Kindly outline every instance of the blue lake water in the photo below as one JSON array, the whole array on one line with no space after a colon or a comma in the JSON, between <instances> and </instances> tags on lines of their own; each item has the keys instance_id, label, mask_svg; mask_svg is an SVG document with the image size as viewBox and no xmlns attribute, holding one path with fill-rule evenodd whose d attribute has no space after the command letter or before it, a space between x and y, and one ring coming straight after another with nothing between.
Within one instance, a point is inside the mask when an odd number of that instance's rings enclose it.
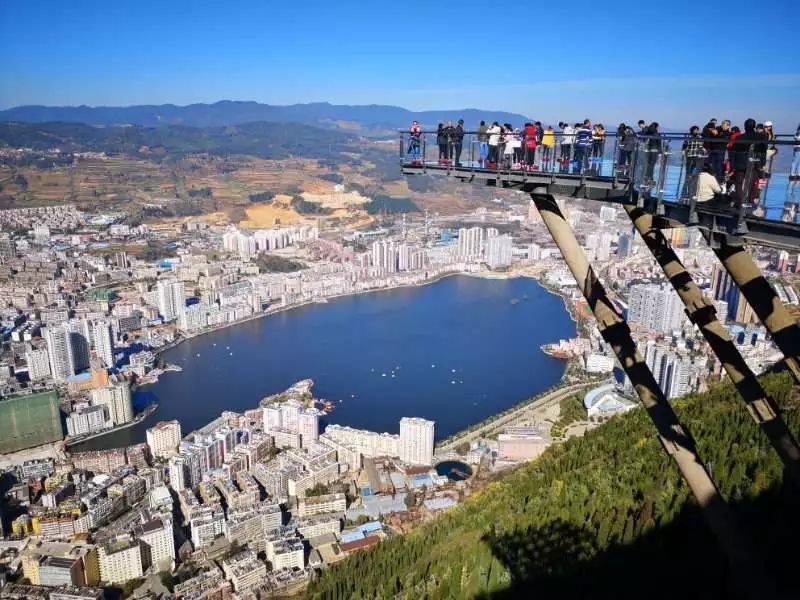
<instances>
[{"instance_id":1,"label":"blue lake water","mask_svg":"<svg viewBox=\"0 0 800 600\"><path fill-rule=\"evenodd\" d=\"M436 439L442 439L559 382L566 364L542 353L540 345L575 335L575 327L560 298L547 292L536 281L524 278L493 280L457 275L429 285L338 298L327 303L305 306L194 338L164 353L161 357L184 368L182 373L165 373L157 384L144 387L145 394L155 396L160 405L157 411L137 426L80 444L75 450L113 447L144 441L144 430L160 420L180 419L184 435L217 417L224 410L241 411L255 407L263 396L279 392L301 379L314 379L314 396L336 401L336 408L323 422L396 433L402 416L417 416L435 420Z\"/></svg>"}]
</instances>

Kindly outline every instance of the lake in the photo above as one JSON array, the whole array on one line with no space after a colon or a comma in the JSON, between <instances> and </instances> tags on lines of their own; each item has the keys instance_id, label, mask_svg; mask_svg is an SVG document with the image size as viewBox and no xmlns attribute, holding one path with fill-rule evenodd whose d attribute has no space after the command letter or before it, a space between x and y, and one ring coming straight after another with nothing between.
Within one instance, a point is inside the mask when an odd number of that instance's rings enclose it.
<instances>
[{"instance_id":1,"label":"lake","mask_svg":"<svg viewBox=\"0 0 800 600\"><path fill-rule=\"evenodd\" d=\"M307 378L315 380L314 396L335 401L336 409L321 421L397 434L401 416L415 416L435 420L435 437L440 440L559 382L566 364L541 352L540 345L575 335L575 326L559 297L549 293L531 278L489 279L458 275L425 286L401 288L338 298L324 304L308 305L199 336L165 352L161 358L181 366L184 372L163 374L158 383L143 387L134 400L140 405L155 396L160 408L139 425L76 445L73 450L99 449L144 442L144 430L160 420L180 419L184 435L219 416L222 410L242 411L256 407L262 397L282 391L296 381Z\"/></svg>"}]
</instances>

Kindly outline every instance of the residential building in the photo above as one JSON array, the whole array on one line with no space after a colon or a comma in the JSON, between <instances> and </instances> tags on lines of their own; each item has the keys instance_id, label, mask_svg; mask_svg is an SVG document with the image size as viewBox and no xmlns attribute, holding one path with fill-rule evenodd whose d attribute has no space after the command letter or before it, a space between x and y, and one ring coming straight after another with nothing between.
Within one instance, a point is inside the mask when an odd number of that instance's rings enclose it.
<instances>
[{"instance_id":1,"label":"residential building","mask_svg":"<svg viewBox=\"0 0 800 600\"><path fill-rule=\"evenodd\" d=\"M146 442L153 456L160 458L166 458L177 453L181 438L181 426L179 420L172 420L170 421L163 421L146 430Z\"/></svg>"},{"instance_id":2,"label":"residential building","mask_svg":"<svg viewBox=\"0 0 800 600\"><path fill-rule=\"evenodd\" d=\"M400 422L400 449L399 458L405 463L413 465L432 465L434 448L434 422L419 418L403 417Z\"/></svg>"},{"instance_id":3,"label":"residential building","mask_svg":"<svg viewBox=\"0 0 800 600\"><path fill-rule=\"evenodd\" d=\"M134 540L129 537L121 537L109 544L101 545L98 550L100 577L103 582L110 585L123 584L129 580L138 578L143 576L145 569L150 566L142 562L142 555L141 542Z\"/></svg>"}]
</instances>

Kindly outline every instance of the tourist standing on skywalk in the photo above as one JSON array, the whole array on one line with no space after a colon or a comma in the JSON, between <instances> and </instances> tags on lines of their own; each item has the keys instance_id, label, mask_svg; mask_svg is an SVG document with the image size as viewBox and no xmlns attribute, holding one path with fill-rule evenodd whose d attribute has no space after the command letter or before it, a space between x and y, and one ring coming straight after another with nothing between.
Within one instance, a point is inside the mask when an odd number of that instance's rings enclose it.
<instances>
[{"instance_id":1,"label":"tourist standing on skywalk","mask_svg":"<svg viewBox=\"0 0 800 600\"><path fill-rule=\"evenodd\" d=\"M420 124L418 121L414 120L411 125L409 132L410 140L407 154L409 154L414 162L418 161L420 157L420 150L422 129Z\"/></svg>"},{"instance_id":2,"label":"tourist standing on skywalk","mask_svg":"<svg viewBox=\"0 0 800 600\"><path fill-rule=\"evenodd\" d=\"M437 131L437 143L439 150L439 163L441 164L448 160L448 142L443 123L439 123Z\"/></svg>"},{"instance_id":3,"label":"tourist standing on skywalk","mask_svg":"<svg viewBox=\"0 0 800 600\"><path fill-rule=\"evenodd\" d=\"M464 123L463 119L459 119L457 125L454 129L453 136L453 142L454 154L453 158L457 167L462 165L461 164L460 160L463 147L464 129L463 125Z\"/></svg>"},{"instance_id":4,"label":"tourist standing on skywalk","mask_svg":"<svg viewBox=\"0 0 800 600\"><path fill-rule=\"evenodd\" d=\"M561 130L560 161L560 171L563 172L567 171L571 156L571 150L574 140L575 129L566 122L560 122L559 127Z\"/></svg>"},{"instance_id":5,"label":"tourist standing on skywalk","mask_svg":"<svg viewBox=\"0 0 800 600\"><path fill-rule=\"evenodd\" d=\"M593 142L591 123L590 119L585 119L583 124L576 124L577 132L575 138L575 148L573 164L573 173L579 174L583 172L585 168Z\"/></svg>"},{"instance_id":6,"label":"tourist standing on skywalk","mask_svg":"<svg viewBox=\"0 0 800 600\"><path fill-rule=\"evenodd\" d=\"M498 146L500 142L500 135L502 130L496 120L488 130L487 129L489 150L488 157L488 162L495 165L498 161Z\"/></svg>"},{"instance_id":7,"label":"tourist standing on skywalk","mask_svg":"<svg viewBox=\"0 0 800 600\"><path fill-rule=\"evenodd\" d=\"M489 137L487 133L488 127L483 119L480 123L478 130L479 163L480 168L485 168L488 156L489 148L488 141Z\"/></svg>"}]
</instances>

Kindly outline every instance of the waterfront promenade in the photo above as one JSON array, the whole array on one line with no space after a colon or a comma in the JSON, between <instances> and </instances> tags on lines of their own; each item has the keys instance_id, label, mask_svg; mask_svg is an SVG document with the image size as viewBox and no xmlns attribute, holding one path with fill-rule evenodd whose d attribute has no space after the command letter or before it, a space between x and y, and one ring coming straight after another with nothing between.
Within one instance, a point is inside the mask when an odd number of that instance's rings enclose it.
<instances>
[{"instance_id":1,"label":"waterfront promenade","mask_svg":"<svg viewBox=\"0 0 800 600\"><path fill-rule=\"evenodd\" d=\"M436 446L436 454L443 454L454 451L457 446L490 435L507 426L525 419L529 413L541 410L558 403L562 400L579 391L597 385L597 381L591 381L567 385L558 388L521 406L502 416L491 420L473 429L450 438L444 444Z\"/></svg>"}]
</instances>

